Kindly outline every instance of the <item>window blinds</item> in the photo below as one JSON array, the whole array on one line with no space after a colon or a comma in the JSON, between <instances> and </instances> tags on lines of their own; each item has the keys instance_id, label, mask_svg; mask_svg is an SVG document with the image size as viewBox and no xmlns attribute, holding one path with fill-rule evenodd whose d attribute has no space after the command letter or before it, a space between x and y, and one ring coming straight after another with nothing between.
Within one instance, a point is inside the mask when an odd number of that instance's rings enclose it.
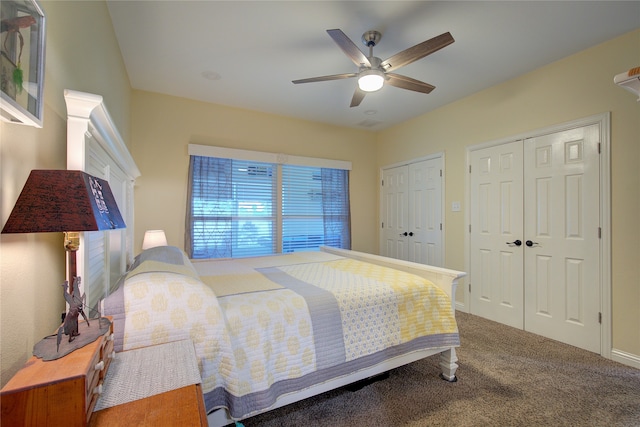
<instances>
[{"instance_id":1,"label":"window blinds","mask_svg":"<svg viewBox=\"0 0 640 427\"><path fill-rule=\"evenodd\" d=\"M262 255L274 253L274 235L275 231L274 202L277 174L277 170L270 164L208 157L192 156L190 168L191 193L190 198L190 211L187 225L190 231L190 243L187 247L192 258L217 258Z\"/></svg>"},{"instance_id":2,"label":"window blinds","mask_svg":"<svg viewBox=\"0 0 640 427\"><path fill-rule=\"evenodd\" d=\"M350 248L349 228L348 172L344 170L284 165L282 171L282 252L286 253L301 250L315 249L322 245Z\"/></svg>"},{"instance_id":3,"label":"window blinds","mask_svg":"<svg viewBox=\"0 0 640 427\"><path fill-rule=\"evenodd\" d=\"M318 249L321 244L344 248L351 248L350 233L349 187L348 170L260 162L253 160L241 160L192 155L190 159L189 198L187 217L186 248L192 258L240 257Z\"/></svg>"}]
</instances>

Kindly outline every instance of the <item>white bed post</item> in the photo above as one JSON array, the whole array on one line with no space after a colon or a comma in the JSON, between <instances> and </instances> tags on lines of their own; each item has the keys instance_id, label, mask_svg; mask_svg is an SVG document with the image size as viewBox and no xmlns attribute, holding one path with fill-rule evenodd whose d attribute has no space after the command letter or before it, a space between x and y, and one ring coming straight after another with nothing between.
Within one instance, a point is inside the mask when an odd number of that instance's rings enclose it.
<instances>
[{"instance_id":1,"label":"white bed post","mask_svg":"<svg viewBox=\"0 0 640 427\"><path fill-rule=\"evenodd\" d=\"M457 376L456 378L455 373L458 367L457 362L458 360L455 349L453 347L448 350L440 353L440 361L439 365L442 371L441 378L450 382L454 382L457 381Z\"/></svg>"}]
</instances>

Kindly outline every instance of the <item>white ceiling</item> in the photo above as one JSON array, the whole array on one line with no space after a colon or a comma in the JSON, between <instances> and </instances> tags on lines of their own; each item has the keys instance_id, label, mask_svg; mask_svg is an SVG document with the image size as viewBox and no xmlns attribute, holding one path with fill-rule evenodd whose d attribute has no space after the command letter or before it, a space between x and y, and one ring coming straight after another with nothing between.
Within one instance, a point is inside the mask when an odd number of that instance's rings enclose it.
<instances>
[{"instance_id":1,"label":"white ceiling","mask_svg":"<svg viewBox=\"0 0 640 427\"><path fill-rule=\"evenodd\" d=\"M407 120L454 101L640 27L640 1L410 1L136 1L108 0L108 7L132 87L196 100L361 129L379 130ZM357 72L357 68L325 31L339 28L368 55L368 48L361 43L361 35L368 30L379 30L383 35L373 54L382 59L447 31L453 35L456 42L396 72L434 85L436 89L428 95L388 86L366 96L359 107L348 107L356 85L355 79L340 80L294 85L291 80L334 74ZM629 52L640 60L639 53Z\"/></svg>"}]
</instances>

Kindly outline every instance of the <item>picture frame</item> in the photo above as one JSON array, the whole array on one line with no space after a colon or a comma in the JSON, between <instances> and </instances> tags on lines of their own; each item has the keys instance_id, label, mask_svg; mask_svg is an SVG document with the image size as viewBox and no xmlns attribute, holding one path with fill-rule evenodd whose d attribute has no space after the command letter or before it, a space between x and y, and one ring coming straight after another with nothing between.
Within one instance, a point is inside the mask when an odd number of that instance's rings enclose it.
<instances>
[{"instance_id":1,"label":"picture frame","mask_svg":"<svg viewBox=\"0 0 640 427\"><path fill-rule=\"evenodd\" d=\"M41 128L43 124L45 40L45 16L43 11L36 0L1 0L0 5L0 119L8 122L28 125Z\"/></svg>"}]
</instances>

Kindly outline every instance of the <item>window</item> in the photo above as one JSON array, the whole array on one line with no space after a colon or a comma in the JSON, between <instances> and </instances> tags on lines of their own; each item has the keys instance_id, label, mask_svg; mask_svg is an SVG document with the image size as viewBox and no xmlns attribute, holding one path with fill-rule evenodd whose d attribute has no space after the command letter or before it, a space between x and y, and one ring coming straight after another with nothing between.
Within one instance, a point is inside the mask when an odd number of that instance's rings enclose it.
<instances>
[{"instance_id":1,"label":"window","mask_svg":"<svg viewBox=\"0 0 640 427\"><path fill-rule=\"evenodd\" d=\"M350 248L348 180L348 172L344 170L301 166L282 165L282 252L286 253L317 248L322 245L346 248Z\"/></svg>"},{"instance_id":2,"label":"window","mask_svg":"<svg viewBox=\"0 0 640 427\"><path fill-rule=\"evenodd\" d=\"M186 250L191 258L216 258L253 256L309 250L316 250L322 245L350 248L350 223L348 170L312 166L276 163L195 155L190 156L189 181L189 194L187 210Z\"/></svg>"}]
</instances>

